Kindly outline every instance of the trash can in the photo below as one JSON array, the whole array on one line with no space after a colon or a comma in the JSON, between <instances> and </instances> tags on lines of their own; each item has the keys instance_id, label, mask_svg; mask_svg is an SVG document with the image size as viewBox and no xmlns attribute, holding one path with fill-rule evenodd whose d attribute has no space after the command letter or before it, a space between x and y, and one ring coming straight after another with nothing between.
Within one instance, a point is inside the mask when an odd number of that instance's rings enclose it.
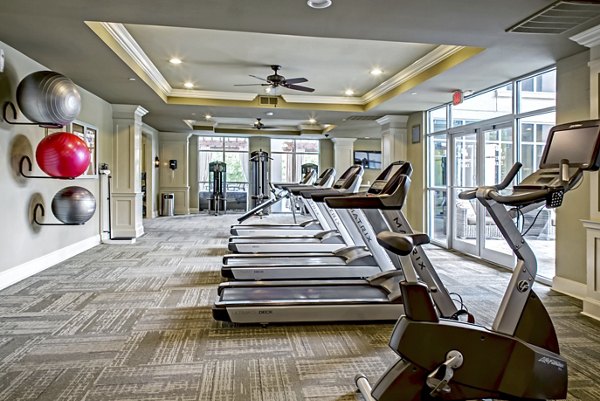
<instances>
[{"instance_id":1,"label":"trash can","mask_svg":"<svg viewBox=\"0 0 600 401\"><path fill-rule=\"evenodd\" d=\"M174 193L162 193L161 198L161 216L174 216Z\"/></svg>"}]
</instances>

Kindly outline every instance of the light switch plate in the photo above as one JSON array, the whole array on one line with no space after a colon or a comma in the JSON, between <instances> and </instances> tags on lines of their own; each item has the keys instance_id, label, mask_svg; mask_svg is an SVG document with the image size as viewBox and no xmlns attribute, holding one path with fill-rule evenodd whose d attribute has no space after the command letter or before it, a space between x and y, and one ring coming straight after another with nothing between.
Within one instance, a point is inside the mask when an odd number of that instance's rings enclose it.
<instances>
[{"instance_id":1,"label":"light switch plate","mask_svg":"<svg viewBox=\"0 0 600 401\"><path fill-rule=\"evenodd\" d=\"M4 61L5 61L4 57L4 53L3 49L0 49L0 73L4 72Z\"/></svg>"}]
</instances>

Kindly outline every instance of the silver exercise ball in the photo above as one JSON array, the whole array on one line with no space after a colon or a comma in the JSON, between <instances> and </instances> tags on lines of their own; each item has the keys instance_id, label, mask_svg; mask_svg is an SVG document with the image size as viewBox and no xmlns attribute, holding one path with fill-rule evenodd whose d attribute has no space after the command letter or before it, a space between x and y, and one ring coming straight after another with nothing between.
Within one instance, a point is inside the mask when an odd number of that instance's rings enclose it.
<instances>
[{"instance_id":1,"label":"silver exercise ball","mask_svg":"<svg viewBox=\"0 0 600 401\"><path fill-rule=\"evenodd\" d=\"M81 97L74 83L69 79L63 75L52 71L39 71L28 75L19 83L16 94L19 107L24 115L33 122L48 123L54 123L62 125L66 125L73 121L78 115L81 109Z\"/></svg>"},{"instance_id":2,"label":"silver exercise ball","mask_svg":"<svg viewBox=\"0 0 600 401\"><path fill-rule=\"evenodd\" d=\"M92 193L86 189L78 186L71 186L63 189L56 193L51 204L52 211L56 218L62 222L68 224L83 224L89 220L94 215L96 207L96 201Z\"/></svg>"}]
</instances>

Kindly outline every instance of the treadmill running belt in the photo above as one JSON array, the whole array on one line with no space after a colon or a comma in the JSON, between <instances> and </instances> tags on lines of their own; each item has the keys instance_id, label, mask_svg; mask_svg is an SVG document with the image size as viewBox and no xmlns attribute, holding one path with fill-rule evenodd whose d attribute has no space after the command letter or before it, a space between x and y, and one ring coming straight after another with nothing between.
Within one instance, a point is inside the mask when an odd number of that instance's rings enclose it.
<instances>
[{"instance_id":1,"label":"treadmill running belt","mask_svg":"<svg viewBox=\"0 0 600 401\"><path fill-rule=\"evenodd\" d=\"M379 288L366 285L350 286L339 285L335 286L296 287L292 286L272 287L252 287L228 288L224 290L218 303L224 302L228 305L232 305L294 303L298 304L309 303L361 303L366 302L375 303L380 302L385 303L389 302L387 295L384 291Z\"/></svg>"}]
</instances>

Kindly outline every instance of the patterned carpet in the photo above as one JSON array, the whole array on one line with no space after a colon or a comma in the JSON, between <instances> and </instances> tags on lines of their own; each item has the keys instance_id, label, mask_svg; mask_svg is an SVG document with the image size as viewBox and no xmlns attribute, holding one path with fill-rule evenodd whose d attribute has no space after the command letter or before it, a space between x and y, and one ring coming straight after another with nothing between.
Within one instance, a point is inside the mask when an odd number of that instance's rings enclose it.
<instances>
[{"instance_id":1,"label":"patterned carpet","mask_svg":"<svg viewBox=\"0 0 600 401\"><path fill-rule=\"evenodd\" d=\"M314 325L235 326L211 320L211 307L216 295L221 257L226 251L229 226L236 216L191 215L145 221L146 235L133 245L101 245L0 292L0 400L72 401L177 400L245 401L356 400L353 378L360 371L374 381L396 357L387 344L392 324ZM600 376L600 324L579 314L581 303L538 284L537 289L555 321L563 352L570 364L570 400L600 400L597 381ZM431 248L429 254L450 290L459 293L481 323L490 324L509 276L505 272L436 248Z\"/></svg>"}]
</instances>

